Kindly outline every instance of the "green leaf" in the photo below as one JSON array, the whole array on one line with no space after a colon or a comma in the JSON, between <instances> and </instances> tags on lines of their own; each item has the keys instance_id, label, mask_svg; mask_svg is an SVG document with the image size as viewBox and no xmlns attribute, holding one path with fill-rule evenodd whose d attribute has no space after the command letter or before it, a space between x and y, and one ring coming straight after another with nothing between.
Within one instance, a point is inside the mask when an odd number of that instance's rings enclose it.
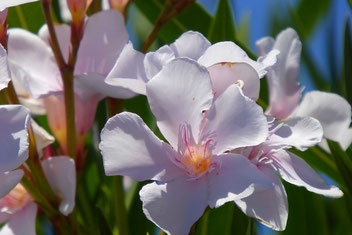
<instances>
[{"instance_id":1,"label":"green leaf","mask_svg":"<svg viewBox=\"0 0 352 235\"><path fill-rule=\"evenodd\" d=\"M100 209L101 208L96 207L96 214L98 221L98 223L100 234L108 235L112 235L112 232L102 212Z\"/></svg>"},{"instance_id":2,"label":"green leaf","mask_svg":"<svg viewBox=\"0 0 352 235\"><path fill-rule=\"evenodd\" d=\"M343 90L343 94L350 104L352 104L352 46L351 29L351 25L350 20L351 22L351 16L350 16L346 18L345 26L344 39L344 54L343 75L343 82L342 87L344 88Z\"/></svg>"},{"instance_id":3,"label":"green leaf","mask_svg":"<svg viewBox=\"0 0 352 235\"><path fill-rule=\"evenodd\" d=\"M28 30L36 34L40 28L45 22L40 2L32 2L34 3L30 3L15 7L13 7L9 8L8 13L8 22L9 28L16 27L20 27Z\"/></svg>"},{"instance_id":4,"label":"green leaf","mask_svg":"<svg viewBox=\"0 0 352 235\"><path fill-rule=\"evenodd\" d=\"M352 161L351 157L346 154L338 143L330 140L328 140L328 144L337 166L349 191L349 192L352 196Z\"/></svg>"},{"instance_id":5,"label":"green leaf","mask_svg":"<svg viewBox=\"0 0 352 235\"><path fill-rule=\"evenodd\" d=\"M208 39L213 43L221 41L235 41L235 27L232 14L232 9L229 0L219 0L219 1L215 17L214 17L213 21L209 30Z\"/></svg>"},{"instance_id":6,"label":"green leaf","mask_svg":"<svg viewBox=\"0 0 352 235\"><path fill-rule=\"evenodd\" d=\"M212 16L198 3L194 3L189 6L178 16L174 18L164 25L160 31L159 36L162 41L167 44L171 43L176 39L184 32L189 30L193 30L198 31L205 35L208 33L208 30L212 20ZM143 0L135 0L134 3L137 7L147 18L154 25L162 10L165 1L159 0L151 0L147 1Z\"/></svg>"},{"instance_id":7,"label":"green leaf","mask_svg":"<svg viewBox=\"0 0 352 235\"><path fill-rule=\"evenodd\" d=\"M313 32L315 27L322 16L326 15L326 14L329 9L330 4L330 0L321 0L318 2L315 0L300 0L296 9L296 14L294 15L295 21L300 25L299 29L300 28L302 40L303 41L309 37Z\"/></svg>"}]
</instances>

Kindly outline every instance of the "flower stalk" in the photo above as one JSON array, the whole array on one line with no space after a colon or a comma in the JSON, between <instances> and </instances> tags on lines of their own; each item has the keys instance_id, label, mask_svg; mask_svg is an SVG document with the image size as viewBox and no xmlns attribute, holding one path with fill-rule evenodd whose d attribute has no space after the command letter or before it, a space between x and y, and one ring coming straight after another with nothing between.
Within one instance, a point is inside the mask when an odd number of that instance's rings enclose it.
<instances>
[{"instance_id":1,"label":"flower stalk","mask_svg":"<svg viewBox=\"0 0 352 235\"><path fill-rule=\"evenodd\" d=\"M78 45L72 47L75 53L71 56L68 64L66 64L65 60L59 46L58 40L55 31L52 18L51 11L51 1L46 0L42 0L41 3L50 36L50 41L53 52L57 63L60 70L64 86L65 107L66 121L67 133L66 131L67 139L67 153L71 158L75 158L76 152L76 134L75 125L74 92L74 80L73 73L74 65L78 48Z\"/></svg>"},{"instance_id":2,"label":"flower stalk","mask_svg":"<svg viewBox=\"0 0 352 235\"><path fill-rule=\"evenodd\" d=\"M159 32L163 26L164 25L170 20L174 17L178 16L187 6L195 2L195 0L167 0L165 4L161 14L158 18L151 33L150 33L142 47L141 50L142 53L146 53L148 49L155 40Z\"/></svg>"}]
</instances>

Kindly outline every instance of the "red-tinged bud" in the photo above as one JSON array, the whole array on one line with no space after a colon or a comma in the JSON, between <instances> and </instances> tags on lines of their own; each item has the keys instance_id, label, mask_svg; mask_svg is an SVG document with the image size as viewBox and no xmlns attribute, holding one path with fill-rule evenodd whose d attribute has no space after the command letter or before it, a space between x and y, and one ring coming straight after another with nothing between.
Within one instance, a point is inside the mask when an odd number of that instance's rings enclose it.
<instances>
[{"instance_id":1,"label":"red-tinged bud","mask_svg":"<svg viewBox=\"0 0 352 235\"><path fill-rule=\"evenodd\" d=\"M87 9L88 5L89 7L89 2L91 2L91 0L67 0L67 4L72 16L72 22L77 25L81 24L85 16Z\"/></svg>"},{"instance_id":2,"label":"red-tinged bud","mask_svg":"<svg viewBox=\"0 0 352 235\"><path fill-rule=\"evenodd\" d=\"M109 0L110 6L111 8L119 11L123 14L125 13L125 9L130 0Z\"/></svg>"},{"instance_id":3,"label":"red-tinged bud","mask_svg":"<svg viewBox=\"0 0 352 235\"><path fill-rule=\"evenodd\" d=\"M7 8L2 11L0 11L0 42L6 49L7 35L7 18L8 12Z\"/></svg>"}]
</instances>

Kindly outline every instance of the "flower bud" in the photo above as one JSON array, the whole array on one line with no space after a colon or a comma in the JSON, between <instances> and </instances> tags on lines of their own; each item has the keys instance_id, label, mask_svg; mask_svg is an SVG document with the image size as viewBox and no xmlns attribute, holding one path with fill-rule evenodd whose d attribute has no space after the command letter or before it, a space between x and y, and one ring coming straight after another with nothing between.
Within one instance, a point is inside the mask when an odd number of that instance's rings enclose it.
<instances>
[{"instance_id":1,"label":"flower bud","mask_svg":"<svg viewBox=\"0 0 352 235\"><path fill-rule=\"evenodd\" d=\"M125 10L125 8L129 2L129 0L109 0L109 3L111 8L119 11L123 14L124 14Z\"/></svg>"},{"instance_id":2,"label":"flower bud","mask_svg":"<svg viewBox=\"0 0 352 235\"><path fill-rule=\"evenodd\" d=\"M5 46L4 44L6 44L7 38L6 34L7 28L7 18L8 12L7 8L1 11L0 12L0 43L4 45Z\"/></svg>"},{"instance_id":3,"label":"flower bud","mask_svg":"<svg viewBox=\"0 0 352 235\"><path fill-rule=\"evenodd\" d=\"M88 0L67 0L67 4L70 11L72 15L72 22L76 23L74 24L79 24L83 19L86 13L86 11L89 5ZM89 2L91 2L90 0Z\"/></svg>"}]
</instances>

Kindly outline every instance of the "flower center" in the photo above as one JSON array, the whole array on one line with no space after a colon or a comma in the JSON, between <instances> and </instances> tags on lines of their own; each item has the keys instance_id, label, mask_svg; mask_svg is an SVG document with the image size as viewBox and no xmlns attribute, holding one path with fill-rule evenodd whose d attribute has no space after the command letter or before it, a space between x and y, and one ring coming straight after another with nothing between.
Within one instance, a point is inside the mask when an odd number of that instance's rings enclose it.
<instances>
[{"instance_id":1,"label":"flower center","mask_svg":"<svg viewBox=\"0 0 352 235\"><path fill-rule=\"evenodd\" d=\"M12 191L3 198L0 201L0 212L3 212L14 213L21 208L30 201L32 200L31 196L21 184L18 184Z\"/></svg>"},{"instance_id":2,"label":"flower center","mask_svg":"<svg viewBox=\"0 0 352 235\"><path fill-rule=\"evenodd\" d=\"M206 172L209 168L212 162L212 158L211 153L207 150L207 146L205 145L204 147L200 146L196 146L192 147L187 146L187 148L183 155L181 159L181 163L183 164L190 174L197 176L198 176Z\"/></svg>"}]
</instances>

